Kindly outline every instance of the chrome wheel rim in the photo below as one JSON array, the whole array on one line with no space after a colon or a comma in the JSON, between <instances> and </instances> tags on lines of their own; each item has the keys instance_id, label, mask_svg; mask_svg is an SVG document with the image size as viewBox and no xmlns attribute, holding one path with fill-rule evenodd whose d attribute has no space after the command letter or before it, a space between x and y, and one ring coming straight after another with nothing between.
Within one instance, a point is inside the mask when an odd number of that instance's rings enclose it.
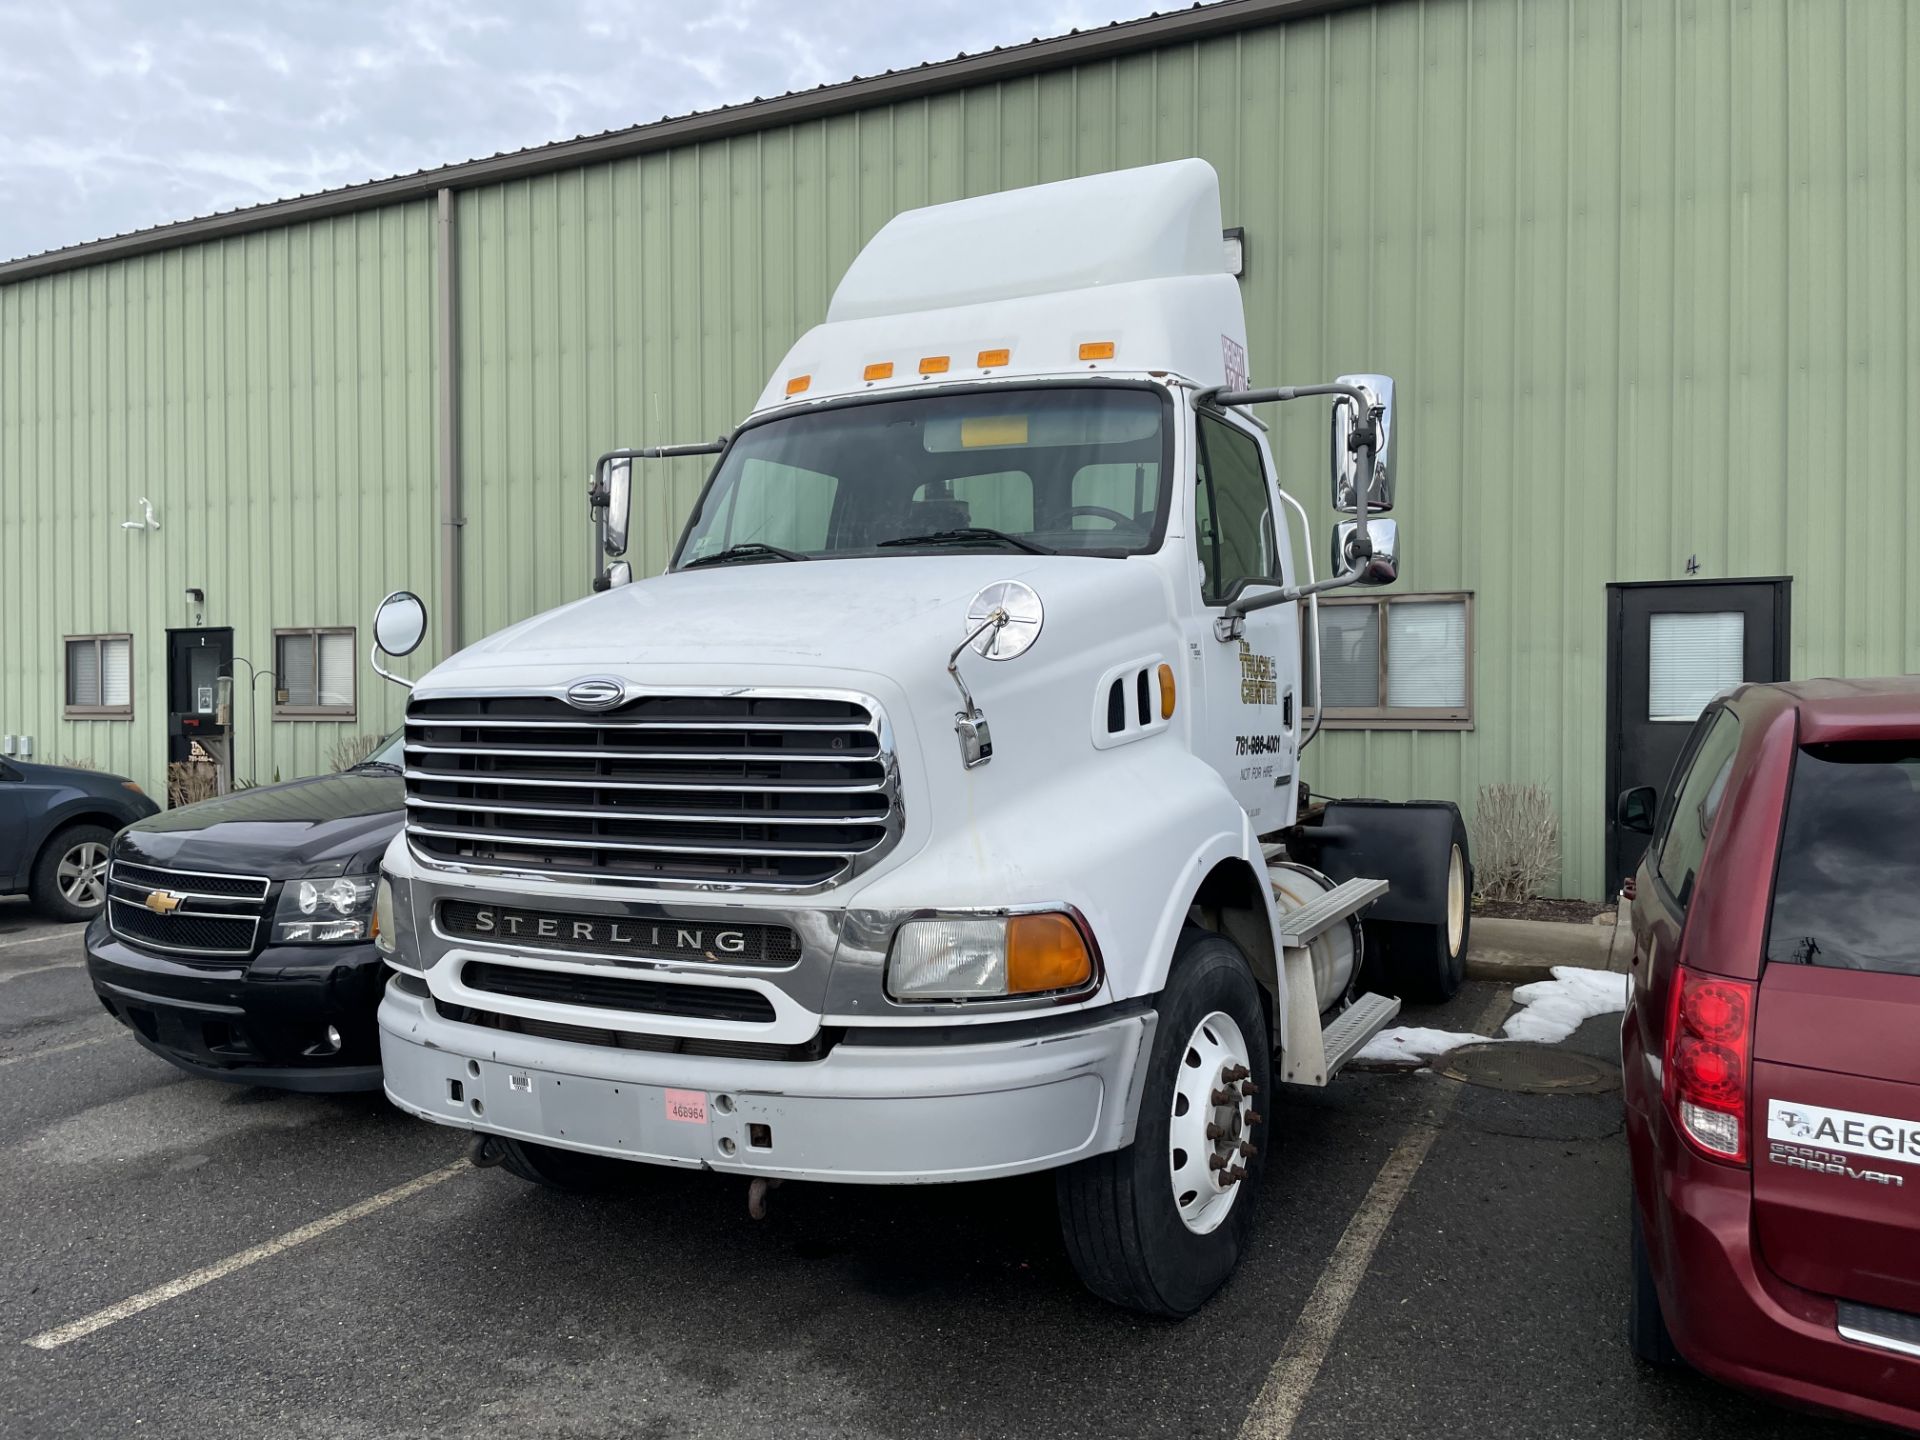
<instances>
[{"instance_id":1,"label":"chrome wheel rim","mask_svg":"<svg viewBox=\"0 0 1920 1440\"><path fill-rule=\"evenodd\" d=\"M56 883L63 898L70 904L80 908L97 909L104 903L106 892L107 849L103 843L89 841L72 847L62 855L56 870Z\"/></svg>"},{"instance_id":2,"label":"chrome wheel rim","mask_svg":"<svg viewBox=\"0 0 1920 1440\"><path fill-rule=\"evenodd\" d=\"M1468 899L1466 888L1464 857L1460 846L1456 844L1451 847L1447 883L1447 928L1449 956L1459 953L1464 937Z\"/></svg>"},{"instance_id":3,"label":"chrome wheel rim","mask_svg":"<svg viewBox=\"0 0 1920 1440\"><path fill-rule=\"evenodd\" d=\"M1192 1032L1176 1072L1169 1127L1169 1172L1176 1209L1189 1232L1206 1235L1219 1227L1234 1207L1253 1150L1250 1139L1253 1085L1248 1044L1235 1020L1218 1010L1204 1017Z\"/></svg>"}]
</instances>

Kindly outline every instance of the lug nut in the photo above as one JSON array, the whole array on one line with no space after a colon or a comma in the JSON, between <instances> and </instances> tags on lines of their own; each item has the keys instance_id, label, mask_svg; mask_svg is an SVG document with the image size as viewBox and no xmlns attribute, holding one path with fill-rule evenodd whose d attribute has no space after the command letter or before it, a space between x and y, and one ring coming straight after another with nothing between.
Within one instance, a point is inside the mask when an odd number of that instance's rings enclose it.
<instances>
[{"instance_id":1,"label":"lug nut","mask_svg":"<svg viewBox=\"0 0 1920 1440\"><path fill-rule=\"evenodd\" d=\"M1211 1093L1211 1102L1216 1106L1224 1106L1237 1103L1241 1094L1231 1087L1215 1088Z\"/></svg>"},{"instance_id":2,"label":"lug nut","mask_svg":"<svg viewBox=\"0 0 1920 1440\"><path fill-rule=\"evenodd\" d=\"M1249 1142L1243 1142L1237 1146L1238 1153L1244 1158L1249 1160L1257 1156L1258 1152L1257 1148Z\"/></svg>"},{"instance_id":3,"label":"lug nut","mask_svg":"<svg viewBox=\"0 0 1920 1440\"><path fill-rule=\"evenodd\" d=\"M1227 1171L1224 1177L1229 1183L1238 1183L1246 1178L1246 1170L1240 1166L1236 1166Z\"/></svg>"},{"instance_id":4,"label":"lug nut","mask_svg":"<svg viewBox=\"0 0 1920 1440\"><path fill-rule=\"evenodd\" d=\"M1246 1114L1245 1119L1246 1125L1250 1128L1263 1123L1264 1117L1260 1112L1249 1109Z\"/></svg>"},{"instance_id":5,"label":"lug nut","mask_svg":"<svg viewBox=\"0 0 1920 1440\"><path fill-rule=\"evenodd\" d=\"M1236 1064L1227 1068L1223 1071L1222 1078L1229 1082L1245 1079L1251 1074L1246 1066Z\"/></svg>"},{"instance_id":6,"label":"lug nut","mask_svg":"<svg viewBox=\"0 0 1920 1440\"><path fill-rule=\"evenodd\" d=\"M1215 1122L1209 1122L1205 1129L1206 1137L1210 1140L1217 1140L1228 1137L1229 1131Z\"/></svg>"},{"instance_id":7,"label":"lug nut","mask_svg":"<svg viewBox=\"0 0 1920 1440\"><path fill-rule=\"evenodd\" d=\"M1249 1079L1241 1082L1240 1087L1240 1093L1246 1096L1250 1096L1256 1093L1258 1088L1256 1083Z\"/></svg>"},{"instance_id":8,"label":"lug nut","mask_svg":"<svg viewBox=\"0 0 1920 1440\"><path fill-rule=\"evenodd\" d=\"M1225 1156L1217 1153L1209 1156L1208 1166L1211 1171L1222 1171L1228 1166L1229 1162Z\"/></svg>"}]
</instances>

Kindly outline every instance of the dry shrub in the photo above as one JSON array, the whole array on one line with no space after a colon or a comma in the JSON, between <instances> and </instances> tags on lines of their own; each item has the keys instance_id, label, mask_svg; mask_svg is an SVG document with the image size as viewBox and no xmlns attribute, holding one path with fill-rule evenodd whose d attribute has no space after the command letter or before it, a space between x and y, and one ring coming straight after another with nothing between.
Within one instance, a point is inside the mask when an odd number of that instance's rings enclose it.
<instances>
[{"instance_id":1,"label":"dry shrub","mask_svg":"<svg viewBox=\"0 0 1920 1440\"><path fill-rule=\"evenodd\" d=\"M330 760L332 770L337 772L346 770L370 757L384 738L381 734L361 734L342 739L332 748Z\"/></svg>"},{"instance_id":2,"label":"dry shrub","mask_svg":"<svg viewBox=\"0 0 1920 1440\"><path fill-rule=\"evenodd\" d=\"M205 763L173 762L167 766L167 788L169 809L212 798L219 792L216 768Z\"/></svg>"},{"instance_id":3,"label":"dry shrub","mask_svg":"<svg viewBox=\"0 0 1920 1440\"><path fill-rule=\"evenodd\" d=\"M63 767L87 771L98 771L101 767L90 757L64 757L57 762Z\"/></svg>"},{"instance_id":4,"label":"dry shrub","mask_svg":"<svg viewBox=\"0 0 1920 1440\"><path fill-rule=\"evenodd\" d=\"M1539 896L1548 884L1557 882L1560 874L1560 829L1557 811L1549 791L1538 785L1501 784L1483 785L1479 790L1471 832L1476 889L1488 900L1521 901Z\"/></svg>"}]
</instances>

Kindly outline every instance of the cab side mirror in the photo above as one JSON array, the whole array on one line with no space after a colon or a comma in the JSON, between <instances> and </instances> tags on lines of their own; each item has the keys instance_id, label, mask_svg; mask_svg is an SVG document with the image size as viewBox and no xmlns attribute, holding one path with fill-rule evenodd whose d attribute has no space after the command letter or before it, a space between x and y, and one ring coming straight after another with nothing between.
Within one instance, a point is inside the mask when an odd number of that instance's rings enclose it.
<instances>
[{"instance_id":1,"label":"cab side mirror","mask_svg":"<svg viewBox=\"0 0 1920 1440\"><path fill-rule=\"evenodd\" d=\"M1359 565L1359 573L1354 583L1363 587L1376 587L1393 583L1397 577L1399 545L1396 520L1376 518L1370 521L1368 528L1373 555L1362 564L1352 552L1353 539L1357 530L1357 521L1338 522L1332 532L1331 574L1339 575Z\"/></svg>"},{"instance_id":2,"label":"cab side mirror","mask_svg":"<svg viewBox=\"0 0 1920 1440\"><path fill-rule=\"evenodd\" d=\"M1652 834L1658 807L1658 793L1653 786L1640 786L1621 791L1617 798L1615 815L1617 824L1624 830L1645 834Z\"/></svg>"},{"instance_id":3,"label":"cab side mirror","mask_svg":"<svg viewBox=\"0 0 1920 1440\"><path fill-rule=\"evenodd\" d=\"M380 663L380 655L397 658L411 653L423 643L427 628L427 611L421 599L412 592L403 590L389 594L377 608L373 621L374 653L369 660L375 673L407 689L412 689L412 682L385 669Z\"/></svg>"},{"instance_id":4,"label":"cab side mirror","mask_svg":"<svg viewBox=\"0 0 1920 1440\"><path fill-rule=\"evenodd\" d=\"M1359 387L1372 398L1371 413L1376 423L1375 448L1368 506L1369 513L1390 511L1393 507L1394 403L1394 382L1390 377L1376 373L1337 376L1337 383ZM1359 454L1352 444L1362 417L1358 406L1350 397L1338 397L1333 405L1331 437L1332 507L1341 513L1354 514L1358 512Z\"/></svg>"},{"instance_id":5,"label":"cab side mirror","mask_svg":"<svg viewBox=\"0 0 1920 1440\"><path fill-rule=\"evenodd\" d=\"M616 454L602 460L596 473L589 501L600 522L602 547L606 557L616 559L624 555L629 544L632 479L632 457Z\"/></svg>"}]
</instances>

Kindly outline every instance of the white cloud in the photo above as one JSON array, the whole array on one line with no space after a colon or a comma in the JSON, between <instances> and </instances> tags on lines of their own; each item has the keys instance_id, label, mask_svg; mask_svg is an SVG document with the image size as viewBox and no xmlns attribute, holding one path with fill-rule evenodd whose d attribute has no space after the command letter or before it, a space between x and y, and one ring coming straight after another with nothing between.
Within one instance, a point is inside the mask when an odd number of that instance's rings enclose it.
<instances>
[{"instance_id":1,"label":"white cloud","mask_svg":"<svg viewBox=\"0 0 1920 1440\"><path fill-rule=\"evenodd\" d=\"M659 0L569 0L473 6L454 0L263 0L239 10L228 0L55 0L33 5L0 2L0 260L210 212L702 110L1150 13L1153 0L923 0L911 5L852 0L716 0L698 7Z\"/></svg>"}]
</instances>

